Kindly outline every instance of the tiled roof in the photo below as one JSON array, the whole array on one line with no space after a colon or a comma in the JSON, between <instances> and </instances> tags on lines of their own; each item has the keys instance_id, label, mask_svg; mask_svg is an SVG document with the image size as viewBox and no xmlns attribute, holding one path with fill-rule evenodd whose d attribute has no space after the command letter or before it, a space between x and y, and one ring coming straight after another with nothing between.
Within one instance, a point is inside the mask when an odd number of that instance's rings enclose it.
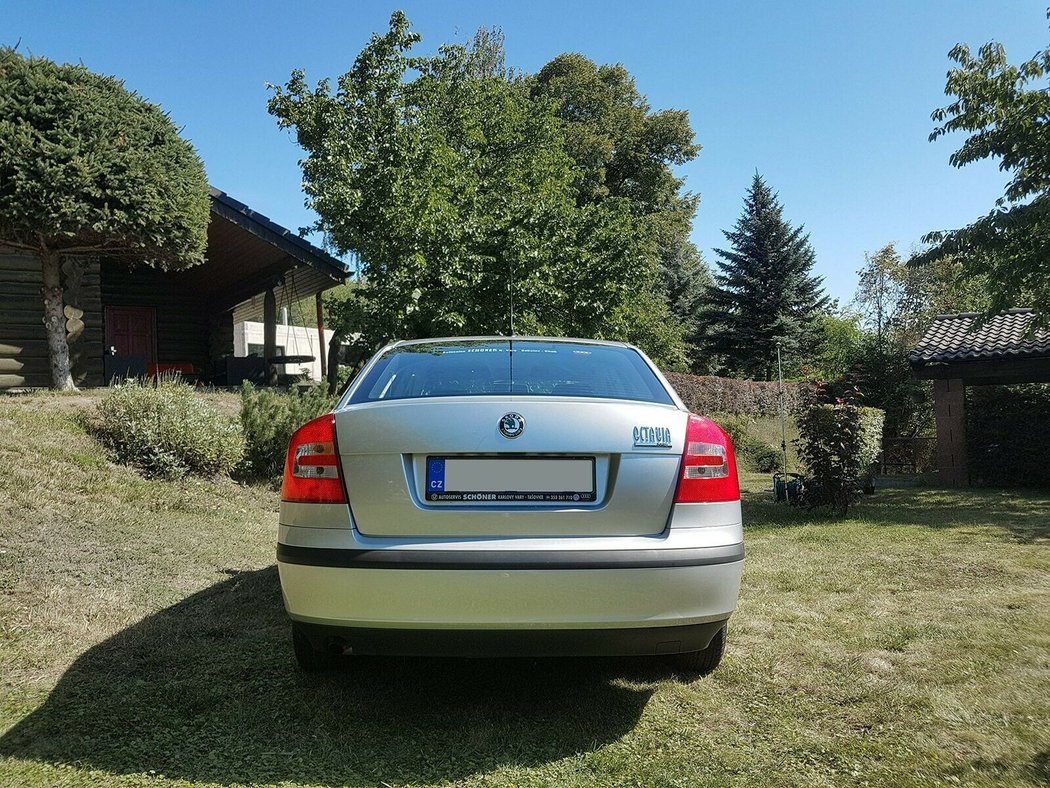
<instances>
[{"instance_id":1,"label":"tiled roof","mask_svg":"<svg viewBox=\"0 0 1050 788\"><path fill-rule=\"evenodd\" d=\"M1013 309L995 316L981 326L974 328L978 315L974 313L967 313L937 316L908 356L910 363L916 367L931 363L1008 358L1037 358L1050 357L1050 331L1041 328L1029 336L1028 331L1037 314L1031 309Z\"/></svg>"}]
</instances>

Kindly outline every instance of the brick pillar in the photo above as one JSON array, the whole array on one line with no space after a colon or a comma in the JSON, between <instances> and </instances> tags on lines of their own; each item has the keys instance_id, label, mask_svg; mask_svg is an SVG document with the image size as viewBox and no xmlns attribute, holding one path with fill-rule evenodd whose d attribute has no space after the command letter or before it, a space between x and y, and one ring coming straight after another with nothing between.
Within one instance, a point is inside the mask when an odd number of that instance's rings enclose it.
<instances>
[{"instance_id":1,"label":"brick pillar","mask_svg":"<svg viewBox=\"0 0 1050 788\"><path fill-rule=\"evenodd\" d=\"M961 379L934 380L934 390L937 443L937 459L940 483L947 486L956 487L969 485L966 453L964 384Z\"/></svg>"}]
</instances>

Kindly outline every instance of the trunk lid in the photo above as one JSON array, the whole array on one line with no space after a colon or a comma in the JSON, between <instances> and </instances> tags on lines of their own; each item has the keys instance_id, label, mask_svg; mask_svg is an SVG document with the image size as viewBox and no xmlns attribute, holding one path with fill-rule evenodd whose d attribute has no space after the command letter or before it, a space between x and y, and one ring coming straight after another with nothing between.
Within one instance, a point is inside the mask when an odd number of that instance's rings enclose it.
<instances>
[{"instance_id":1,"label":"trunk lid","mask_svg":"<svg viewBox=\"0 0 1050 788\"><path fill-rule=\"evenodd\" d=\"M665 530L675 495L688 415L673 405L573 397L466 396L421 398L364 403L343 407L335 416L338 451L354 523L362 535L398 537L504 537L651 535ZM506 480L515 491L531 486L544 490L558 483L571 493L566 500L547 500L483 496L483 500L427 500L428 479L436 481L428 460L445 460L450 482L453 478L476 480L477 489L491 490ZM519 436L511 439L500 432L500 421L507 414L519 414L525 421ZM593 457L593 499L572 500L571 492L579 488ZM497 466L501 459L546 463L544 467L518 462ZM550 463L569 460L564 466Z\"/></svg>"}]
</instances>

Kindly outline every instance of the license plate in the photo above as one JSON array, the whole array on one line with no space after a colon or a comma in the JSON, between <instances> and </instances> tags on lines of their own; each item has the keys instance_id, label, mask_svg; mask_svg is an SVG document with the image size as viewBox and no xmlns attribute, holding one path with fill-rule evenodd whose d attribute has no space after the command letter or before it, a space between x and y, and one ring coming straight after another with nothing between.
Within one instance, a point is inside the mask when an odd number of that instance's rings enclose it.
<instances>
[{"instance_id":1,"label":"license plate","mask_svg":"<svg viewBox=\"0 0 1050 788\"><path fill-rule=\"evenodd\" d=\"M429 456L427 462L426 497L427 501L508 502L595 502L595 461L593 457L524 458L490 457L451 458Z\"/></svg>"}]
</instances>

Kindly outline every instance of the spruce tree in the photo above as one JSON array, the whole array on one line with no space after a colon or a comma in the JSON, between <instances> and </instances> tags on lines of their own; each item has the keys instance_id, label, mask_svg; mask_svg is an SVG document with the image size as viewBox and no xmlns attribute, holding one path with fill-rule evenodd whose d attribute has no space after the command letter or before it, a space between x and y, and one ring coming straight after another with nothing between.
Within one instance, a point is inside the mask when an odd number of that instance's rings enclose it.
<instances>
[{"instance_id":1,"label":"spruce tree","mask_svg":"<svg viewBox=\"0 0 1050 788\"><path fill-rule=\"evenodd\" d=\"M715 284L709 289L704 318L709 327L705 342L708 352L720 358L721 365L729 374L770 380L776 373L776 346L780 342L787 370L795 370L815 346L819 328L818 319L830 303L823 291L822 278L811 275L814 252L802 227L793 228L784 218L778 199L757 172L746 197L744 210L732 231L722 231L731 245L731 250L716 249L720 271L715 274Z\"/></svg>"}]
</instances>

